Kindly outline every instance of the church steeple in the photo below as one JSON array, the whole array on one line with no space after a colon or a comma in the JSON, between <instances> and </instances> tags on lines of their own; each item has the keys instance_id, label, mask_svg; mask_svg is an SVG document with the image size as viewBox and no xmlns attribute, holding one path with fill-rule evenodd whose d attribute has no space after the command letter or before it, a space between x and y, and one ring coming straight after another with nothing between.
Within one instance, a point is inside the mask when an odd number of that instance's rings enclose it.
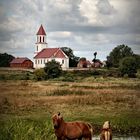
<instances>
[{"instance_id":1,"label":"church steeple","mask_svg":"<svg viewBox=\"0 0 140 140\"><path fill-rule=\"evenodd\" d=\"M46 37L46 33L42 25L41 23L41 25L36 35L37 35L37 39L35 51L35 55L41 51L45 48L47 48Z\"/></svg>"},{"instance_id":2,"label":"church steeple","mask_svg":"<svg viewBox=\"0 0 140 140\"><path fill-rule=\"evenodd\" d=\"M36 35L46 35L45 31L42 25L42 23Z\"/></svg>"}]
</instances>

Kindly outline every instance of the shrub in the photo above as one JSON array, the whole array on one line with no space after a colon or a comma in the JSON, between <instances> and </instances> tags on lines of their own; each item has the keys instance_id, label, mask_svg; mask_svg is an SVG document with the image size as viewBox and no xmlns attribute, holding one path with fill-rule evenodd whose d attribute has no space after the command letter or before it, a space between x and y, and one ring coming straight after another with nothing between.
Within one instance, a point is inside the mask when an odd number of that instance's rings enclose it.
<instances>
[{"instance_id":1,"label":"shrub","mask_svg":"<svg viewBox=\"0 0 140 140\"><path fill-rule=\"evenodd\" d=\"M45 80L46 78L46 74L44 70L45 69L37 69L34 71L35 79L39 81L40 80Z\"/></svg>"},{"instance_id":2,"label":"shrub","mask_svg":"<svg viewBox=\"0 0 140 140\"><path fill-rule=\"evenodd\" d=\"M48 61L50 62L46 63L44 70L47 76L47 78L55 78L59 77L62 71L62 69L60 63L55 61L56 60L51 60L53 61Z\"/></svg>"},{"instance_id":3,"label":"shrub","mask_svg":"<svg viewBox=\"0 0 140 140\"><path fill-rule=\"evenodd\" d=\"M129 78L130 77L135 77L135 75L137 71L137 66L136 61L134 57L126 57L122 59L120 63L119 69L121 73L122 77L123 76L127 74Z\"/></svg>"}]
</instances>

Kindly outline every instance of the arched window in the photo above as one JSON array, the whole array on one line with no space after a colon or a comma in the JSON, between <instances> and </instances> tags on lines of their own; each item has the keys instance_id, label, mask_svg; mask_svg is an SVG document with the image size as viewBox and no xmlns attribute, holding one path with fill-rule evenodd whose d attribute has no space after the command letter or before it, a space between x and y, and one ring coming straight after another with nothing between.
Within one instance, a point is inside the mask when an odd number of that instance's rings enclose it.
<instances>
[{"instance_id":1,"label":"arched window","mask_svg":"<svg viewBox=\"0 0 140 140\"><path fill-rule=\"evenodd\" d=\"M37 52L38 50L38 45L37 47Z\"/></svg>"},{"instance_id":2,"label":"arched window","mask_svg":"<svg viewBox=\"0 0 140 140\"><path fill-rule=\"evenodd\" d=\"M41 41L41 35L40 37L40 43Z\"/></svg>"},{"instance_id":3,"label":"arched window","mask_svg":"<svg viewBox=\"0 0 140 140\"><path fill-rule=\"evenodd\" d=\"M43 43L44 41L44 35L43 37Z\"/></svg>"}]
</instances>

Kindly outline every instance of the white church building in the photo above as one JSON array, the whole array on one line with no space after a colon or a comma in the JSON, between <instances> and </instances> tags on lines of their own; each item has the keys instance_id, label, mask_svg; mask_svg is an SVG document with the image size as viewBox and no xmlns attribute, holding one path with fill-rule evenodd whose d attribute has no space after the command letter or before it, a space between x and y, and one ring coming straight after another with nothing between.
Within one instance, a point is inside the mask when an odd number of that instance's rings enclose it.
<instances>
[{"instance_id":1,"label":"white church building","mask_svg":"<svg viewBox=\"0 0 140 140\"><path fill-rule=\"evenodd\" d=\"M35 46L34 59L34 67L35 69L44 68L46 63L49 61L54 60L60 63L63 70L64 69L68 69L69 67L69 57L60 49L62 48L50 48L48 47L48 43L46 41L46 33L42 25L41 25L36 35L37 35L37 41Z\"/></svg>"}]
</instances>

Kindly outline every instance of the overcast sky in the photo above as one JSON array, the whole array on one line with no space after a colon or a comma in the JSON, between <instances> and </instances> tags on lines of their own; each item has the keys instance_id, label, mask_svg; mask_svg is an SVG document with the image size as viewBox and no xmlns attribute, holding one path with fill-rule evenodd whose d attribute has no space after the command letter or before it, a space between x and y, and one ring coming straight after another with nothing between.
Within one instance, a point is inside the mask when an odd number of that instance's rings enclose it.
<instances>
[{"instance_id":1,"label":"overcast sky","mask_svg":"<svg viewBox=\"0 0 140 140\"><path fill-rule=\"evenodd\" d=\"M105 60L107 55L108 55L112 49L118 45L123 44L127 45L132 48L134 53L140 54L140 0L0 0L0 53L6 52L11 54L17 57L28 57L32 60L35 47L36 39L36 34L41 24L42 24L47 34L47 41L49 47L61 47L65 46L69 47L73 50L75 55L81 57L85 57L90 60L94 59L93 58L93 54L96 50L98 59Z\"/></svg>"}]
</instances>

